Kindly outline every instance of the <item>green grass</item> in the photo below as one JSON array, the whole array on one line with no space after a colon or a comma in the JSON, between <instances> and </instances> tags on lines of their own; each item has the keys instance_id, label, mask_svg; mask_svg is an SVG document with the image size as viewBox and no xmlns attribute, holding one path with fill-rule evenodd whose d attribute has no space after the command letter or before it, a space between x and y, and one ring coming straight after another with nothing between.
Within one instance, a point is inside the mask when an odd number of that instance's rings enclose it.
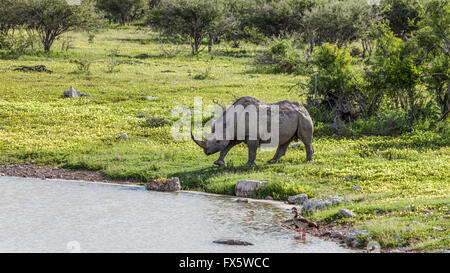
<instances>
[{"instance_id":1,"label":"green grass","mask_svg":"<svg viewBox=\"0 0 450 273\"><path fill-rule=\"evenodd\" d=\"M252 57L264 48L248 45L236 50L222 45L214 48L213 54L202 53L199 57L190 57L188 45L177 57L166 57L153 34L134 28L106 30L98 35L93 44L88 43L87 34L71 33L74 38L74 48L66 52L59 51L60 44L56 44L52 52L26 55L14 60L0 60L0 127L4 127L0 132L0 164L34 161L43 165L55 165L75 169L102 170L109 178L134 179L144 182L152 178L179 177L184 189L218 193L233 194L235 183L241 179L267 180L271 182L267 188L257 193L257 197L263 198L269 195L284 201L289 195L307 193L310 198L326 195L344 196L351 203L314 213L311 218L325 223L335 221L372 232L369 236L388 248L401 247L418 250L436 251L449 248L450 232L449 208L450 204L450 141L447 133L416 131L396 137L335 138L317 135L315 139L315 163L304 164L305 149L290 149L279 164L270 165L266 163L275 152L259 151L256 168L243 167L247 159L247 151L243 145L234 148L226 159L227 167L215 167L212 163L218 156L207 157L192 141L172 140L169 122L150 122L135 115L143 113L157 121L161 118L171 119L170 111L177 105L193 106L195 96L202 96L204 104L212 104L213 100L228 104L236 97L250 95L269 102L287 99L304 102L305 98L287 90L299 80L296 76L281 74L260 74L252 66ZM32 65L45 64L54 74L15 72L8 68L14 65ZM94 98L64 98L62 93L72 85L76 90L96 96ZM338 218L336 211L344 207L351 209L358 215L350 220ZM89 71L80 71L75 60L90 60ZM123 132L129 135L128 142L119 138ZM144 100L148 95L161 98L153 101ZM120 64L110 68L112 59ZM353 186L361 186L362 190L354 191ZM440 227L446 231L436 231L433 227ZM354 179L346 179L346 175L352 175Z\"/></svg>"}]
</instances>

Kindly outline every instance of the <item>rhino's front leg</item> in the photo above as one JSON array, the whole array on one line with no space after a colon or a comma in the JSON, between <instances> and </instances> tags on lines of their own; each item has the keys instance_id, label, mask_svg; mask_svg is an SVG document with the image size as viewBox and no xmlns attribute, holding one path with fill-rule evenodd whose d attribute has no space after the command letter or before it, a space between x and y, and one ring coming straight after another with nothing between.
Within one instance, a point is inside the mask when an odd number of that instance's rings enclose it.
<instances>
[{"instance_id":1,"label":"rhino's front leg","mask_svg":"<svg viewBox=\"0 0 450 273\"><path fill-rule=\"evenodd\" d=\"M224 160L227 154L234 146L238 144L237 142L230 142L220 153L219 159L214 162L214 164L220 166L225 165L225 160Z\"/></svg>"},{"instance_id":2,"label":"rhino's front leg","mask_svg":"<svg viewBox=\"0 0 450 273\"><path fill-rule=\"evenodd\" d=\"M256 166L255 162L257 150L259 145L259 141L257 140L249 140L247 143L249 155L249 157L248 161L245 166L255 167Z\"/></svg>"},{"instance_id":3,"label":"rhino's front leg","mask_svg":"<svg viewBox=\"0 0 450 273\"><path fill-rule=\"evenodd\" d=\"M286 154L286 151L289 146L290 143L288 142L284 144L278 146L277 150L274 156L271 160L268 161L268 163L272 164L277 163L280 158Z\"/></svg>"}]
</instances>

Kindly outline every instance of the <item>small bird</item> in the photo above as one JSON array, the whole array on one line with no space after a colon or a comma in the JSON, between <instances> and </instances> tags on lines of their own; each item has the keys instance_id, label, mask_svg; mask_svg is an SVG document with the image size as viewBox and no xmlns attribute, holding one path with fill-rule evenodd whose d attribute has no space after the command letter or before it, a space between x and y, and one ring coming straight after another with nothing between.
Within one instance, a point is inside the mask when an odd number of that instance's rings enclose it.
<instances>
[{"instance_id":1,"label":"small bird","mask_svg":"<svg viewBox=\"0 0 450 273\"><path fill-rule=\"evenodd\" d=\"M318 225L315 223L307 219L300 215L296 207L293 207L292 209L293 217L293 221L296 227L300 228L302 233L301 234L301 238L304 242L306 239L306 229L309 228L318 228Z\"/></svg>"}]
</instances>

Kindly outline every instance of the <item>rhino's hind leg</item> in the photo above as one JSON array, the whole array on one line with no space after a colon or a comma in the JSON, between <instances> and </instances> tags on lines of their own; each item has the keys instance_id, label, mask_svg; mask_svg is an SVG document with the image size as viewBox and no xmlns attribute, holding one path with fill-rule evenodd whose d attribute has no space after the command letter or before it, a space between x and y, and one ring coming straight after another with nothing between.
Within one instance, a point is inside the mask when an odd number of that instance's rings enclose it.
<instances>
[{"instance_id":1,"label":"rhino's hind leg","mask_svg":"<svg viewBox=\"0 0 450 273\"><path fill-rule=\"evenodd\" d=\"M271 164L278 163L279 159L286 154L287 149L289 146L289 142L286 143L278 146L277 150L273 158L267 162Z\"/></svg>"},{"instance_id":2,"label":"rhino's hind leg","mask_svg":"<svg viewBox=\"0 0 450 273\"><path fill-rule=\"evenodd\" d=\"M235 145L239 144L239 142L230 142L220 153L219 159L214 162L215 165L221 166L225 165L225 158L227 154Z\"/></svg>"},{"instance_id":3,"label":"rhino's hind leg","mask_svg":"<svg viewBox=\"0 0 450 273\"><path fill-rule=\"evenodd\" d=\"M313 157L314 151L312 143L313 139L314 127L312 122L310 118L309 117L307 118L300 118L299 123L298 133L298 137L301 139L305 146L306 152L306 158L305 162L311 162L313 161Z\"/></svg>"},{"instance_id":4,"label":"rhino's hind leg","mask_svg":"<svg viewBox=\"0 0 450 273\"><path fill-rule=\"evenodd\" d=\"M305 142L306 156L306 160L304 161L309 162L313 162L313 158L314 150L311 142L307 144Z\"/></svg>"},{"instance_id":5,"label":"rhino's hind leg","mask_svg":"<svg viewBox=\"0 0 450 273\"><path fill-rule=\"evenodd\" d=\"M249 155L248 161L245 165L245 166L254 167L256 166L255 162L257 150L259 145L259 141L257 140L249 140L247 143Z\"/></svg>"}]
</instances>

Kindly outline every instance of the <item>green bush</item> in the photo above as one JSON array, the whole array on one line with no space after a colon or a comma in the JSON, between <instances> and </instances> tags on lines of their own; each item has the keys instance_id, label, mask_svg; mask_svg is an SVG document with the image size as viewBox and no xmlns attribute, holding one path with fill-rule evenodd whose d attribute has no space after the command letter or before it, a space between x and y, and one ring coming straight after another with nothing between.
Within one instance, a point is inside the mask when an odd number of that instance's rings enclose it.
<instances>
[{"instance_id":1,"label":"green bush","mask_svg":"<svg viewBox=\"0 0 450 273\"><path fill-rule=\"evenodd\" d=\"M275 39L269 47L267 51L257 56L255 60L255 65L260 68L264 68L269 70L269 72L276 73L299 73L299 70L301 62L301 58L299 50L295 48L295 41L292 39Z\"/></svg>"}]
</instances>

